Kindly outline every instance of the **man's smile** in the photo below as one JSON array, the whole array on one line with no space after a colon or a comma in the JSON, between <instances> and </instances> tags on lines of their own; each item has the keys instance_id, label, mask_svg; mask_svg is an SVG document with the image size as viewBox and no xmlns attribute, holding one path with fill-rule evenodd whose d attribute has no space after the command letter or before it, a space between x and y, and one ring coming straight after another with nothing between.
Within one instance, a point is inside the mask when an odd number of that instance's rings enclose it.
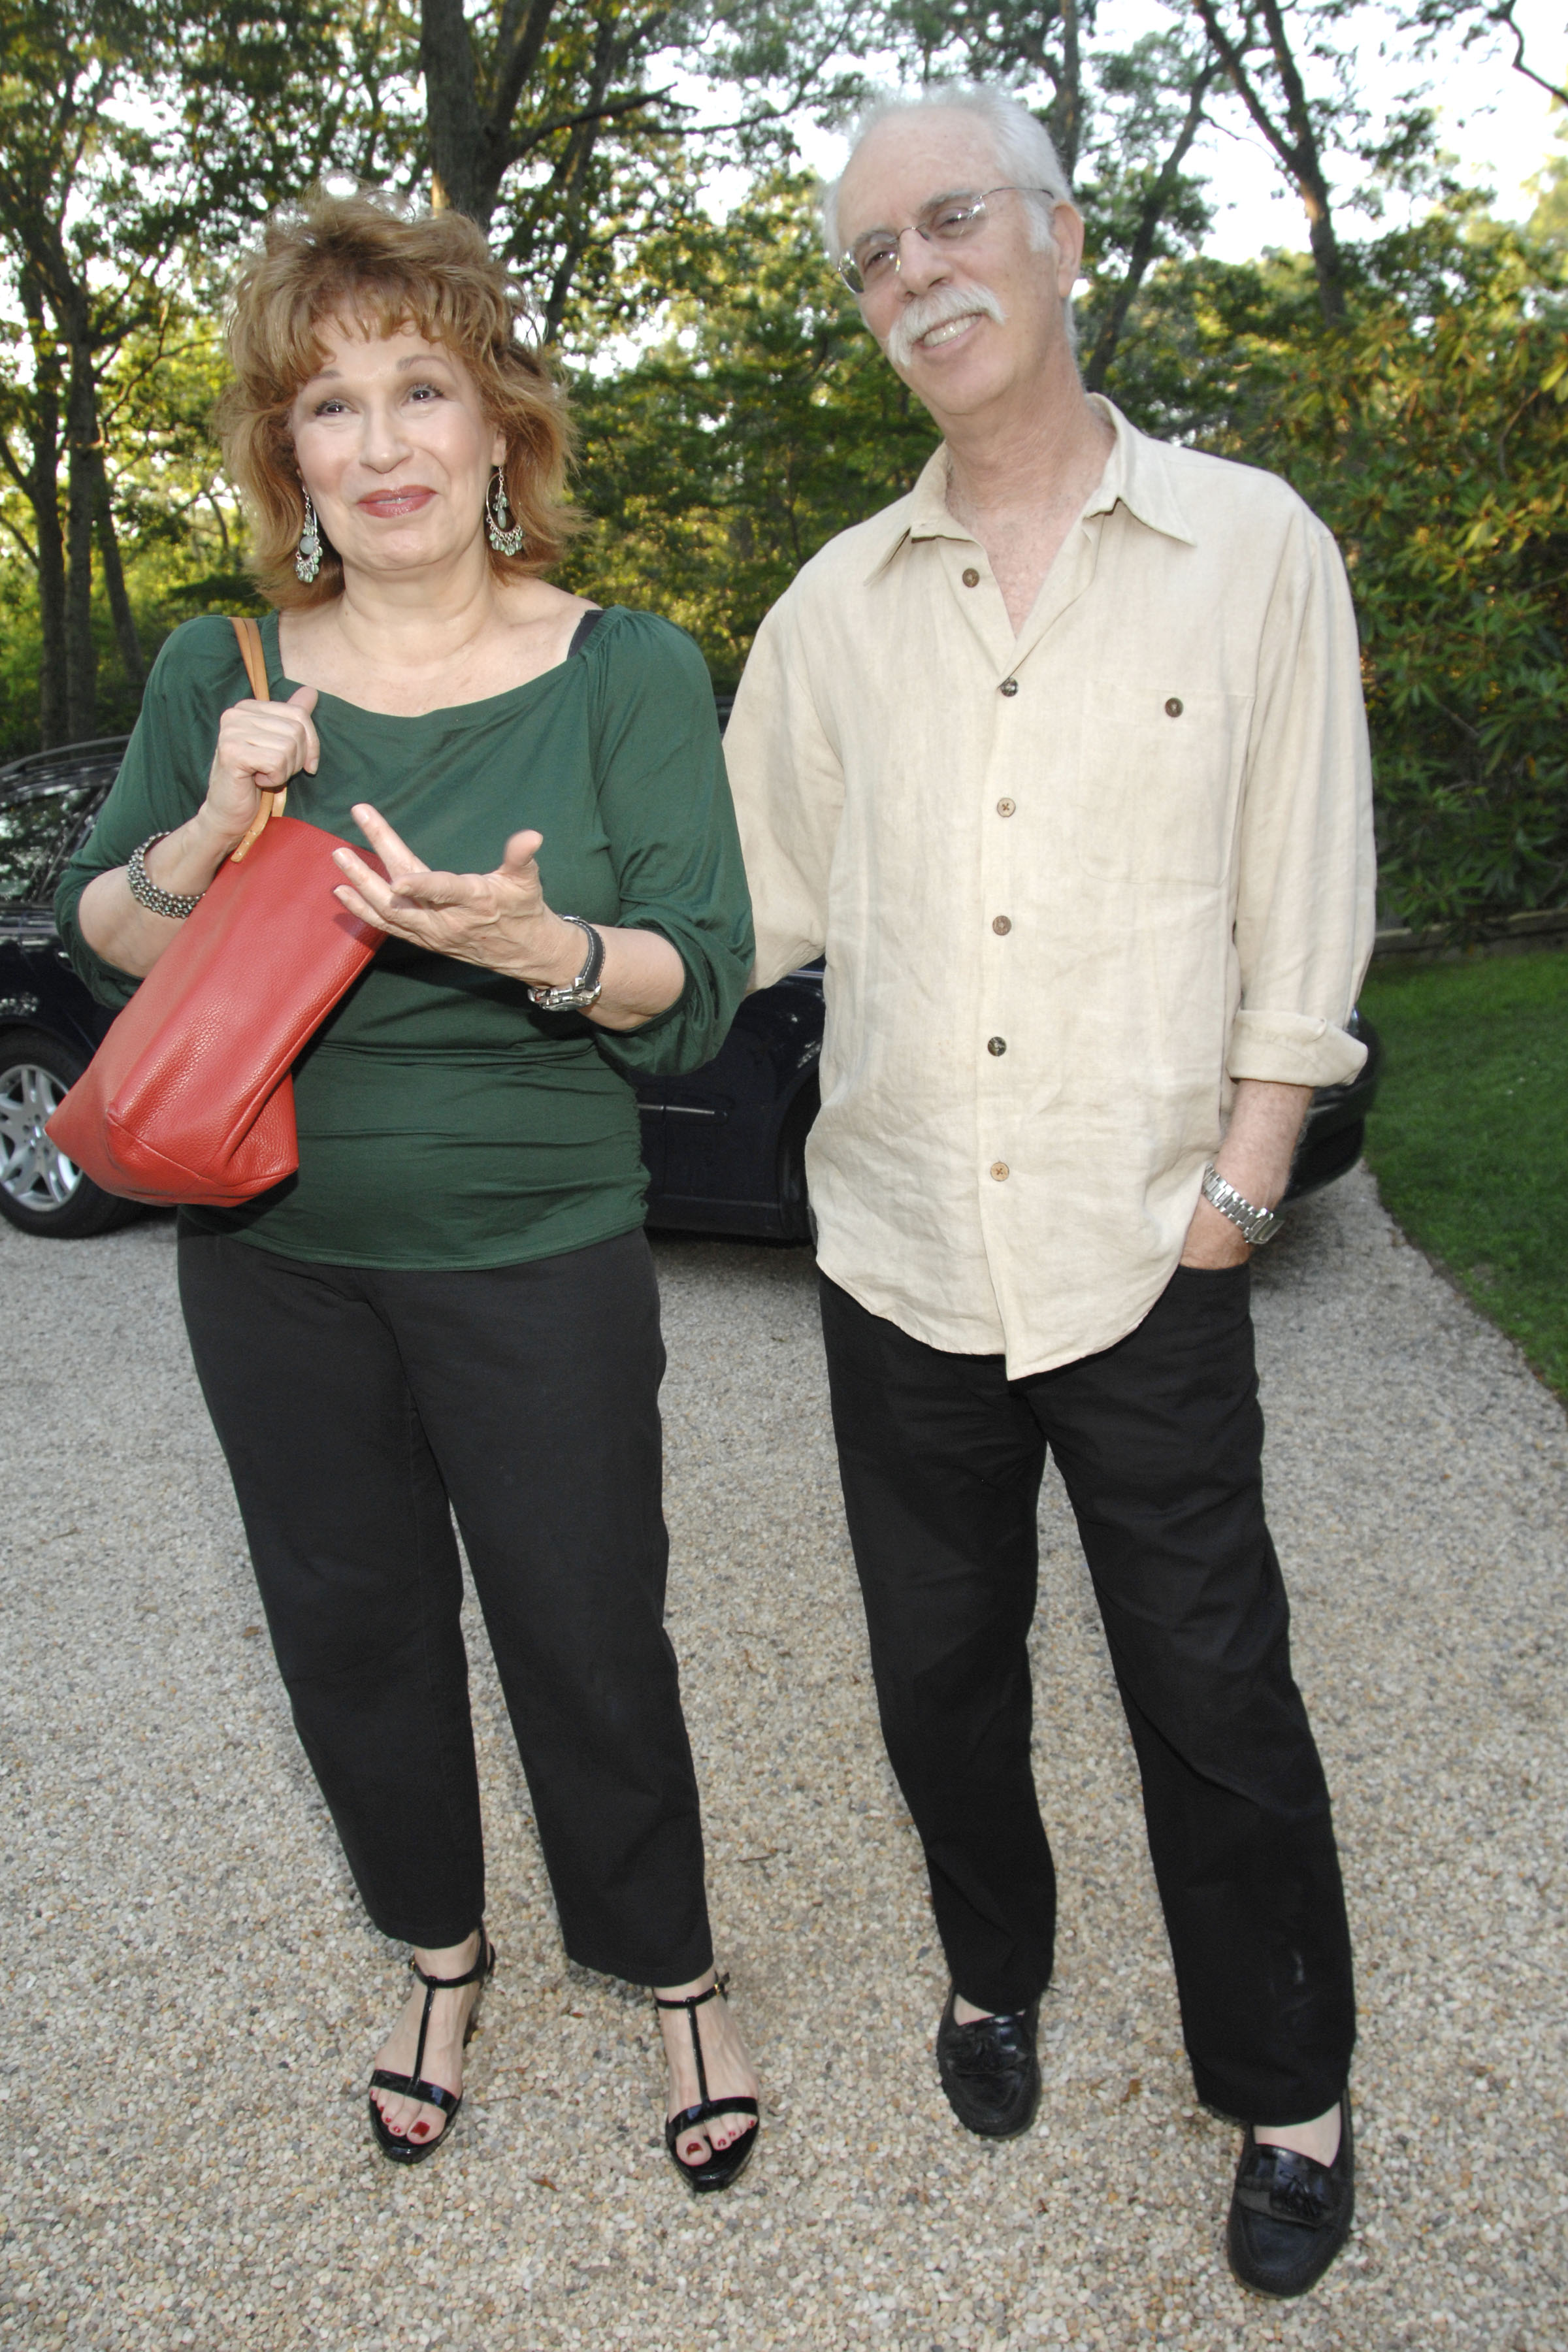
<instances>
[{"instance_id":1,"label":"man's smile","mask_svg":"<svg viewBox=\"0 0 1568 2352\"><path fill-rule=\"evenodd\" d=\"M975 325L984 314L978 310L966 312L956 318L943 321L917 338L917 347L927 350L952 342Z\"/></svg>"}]
</instances>

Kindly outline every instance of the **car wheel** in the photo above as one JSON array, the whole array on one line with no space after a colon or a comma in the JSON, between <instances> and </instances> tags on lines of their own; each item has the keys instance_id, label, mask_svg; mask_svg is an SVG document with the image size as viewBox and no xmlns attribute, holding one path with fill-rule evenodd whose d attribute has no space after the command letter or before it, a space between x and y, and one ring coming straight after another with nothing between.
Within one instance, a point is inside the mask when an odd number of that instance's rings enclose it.
<instances>
[{"instance_id":1,"label":"car wheel","mask_svg":"<svg viewBox=\"0 0 1568 2352\"><path fill-rule=\"evenodd\" d=\"M86 1067L86 1059L65 1043L42 1032L22 1031L0 1038L0 1214L26 1233L58 1238L83 1238L100 1234L130 1221L138 1213L137 1205L104 1192L55 1146L44 1131L45 1124Z\"/></svg>"}]
</instances>

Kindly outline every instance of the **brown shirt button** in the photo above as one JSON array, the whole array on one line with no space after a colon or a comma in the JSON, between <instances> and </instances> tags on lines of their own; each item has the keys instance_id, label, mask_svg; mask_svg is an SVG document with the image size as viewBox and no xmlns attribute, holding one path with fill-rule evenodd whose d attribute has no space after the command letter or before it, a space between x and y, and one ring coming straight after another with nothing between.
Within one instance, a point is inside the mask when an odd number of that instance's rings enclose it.
<instances>
[{"instance_id":1,"label":"brown shirt button","mask_svg":"<svg viewBox=\"0 0 1568 2352\"><path fill-rule=\"evenodd\" d=\"M999 1036L994 1036L988 1040L987 1050L993 1057L999 1057L1006 1052L1006 1041Z\"/></svg>"},{"instance_id":2,"label":"brown shirt button","mask_svg":"<svg viewBox=\"0 0 1568 2352\"><path fill-rule=\"evenodd\" d=\"M994 1181L1003 1181L1008 1178L1010 1171L1007 1163L999 1160L991 1164L990 1174Z\"/></svg>"},{"instance_id":3,"label":"brown shirt button","mask_svg":"<svg viewBox=\"0 0 1568 2352\"><path fill-rule=\"evenodd\" d=\"M1012 816L1016 810L1016 803L1012 798L1003 797L996 804L997 814L1004 818Z\"/></svg>"},{"instance_id":4,"label":"brown shirt button","mask_svg":"<svg viewBox=\"0 0 1568 2352\"><path fill-rule=\"evenodd\" d=\"M973 588L979 584L981 575L977 570L973 567L966 567L962 574L963 583L969 588Z\"/></svg>"},{"instance_id":5,"label":"brown shirt button","mask_svg":"<svg viewBox=\"0 0 1568 2352\"><path fill-rule=\"evenodd\" d=\"M1007 935L1012 928L1010 919L1005 916L1000 915L993 919L992 929L999 937Z\"/></svg>"},{"instance_id":6,"label":"brown shirt button","mask_svg":"<svg viewBox=\"0 0 1568 2352\"><path fill-rule=\"evenodd\" d=\"M1184 705L1180 698L1173 696L1167 698L1164 705L1165 713L1173 719L1178 718L1183 714Z\"/></svg>"},{"instance_id":7,"label":"brown shirt button","mask_svg":"<svg viewBox=\"0 0 1568 2352\"><path fill-rule=\"evenodd\" d=\"M1009 678L1002 682L999 689L1002 695L1009 698L1016 695L1018 691L1018 681L1015 678Z\"/></svg>"}]
</instances>

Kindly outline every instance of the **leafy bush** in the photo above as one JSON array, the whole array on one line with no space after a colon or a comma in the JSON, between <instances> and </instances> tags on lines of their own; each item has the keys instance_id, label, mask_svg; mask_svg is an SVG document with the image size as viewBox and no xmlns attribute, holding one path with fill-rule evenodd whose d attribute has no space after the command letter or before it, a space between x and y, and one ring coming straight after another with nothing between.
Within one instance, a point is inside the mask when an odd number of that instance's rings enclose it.
<instances>
[{"instance_id":1,"label":"leafy bush","mask_svg":"<svg viewBox=\"0 0 1568 2352\"><path fill-rule=\"evenodd\" d=\"M1562 902L1568 878L1568 282L1563 247L1493 223L1460 199L1411 229L1350 250L1352 319L1342 333L1324 328L1305 257L1276 256L1259 264L1166 263L1146 282L1109 381L1110 394L1144 429L1282 473L1333 529L1345 553L1362 627L1386 912L1473 937L1510 911ZM804 180L767 187L710 239L667 257L663 282L674 289L668 339L630 370L581 386L584 497L595 527L574 560L573 579L597 593L658 604L698 635L720 684L733 684L760 617L817 546L908 488L934 443L933 428L880 358L820 257Z\"/></svg>"},{"instance_id":2,"label":"leafy bush","mask_svg":"<svg viewBox=\"0 0 1568 2352\"><path fill-rule=\"evenodd\" d=\"M1404 919L1472 936L1508 912L1562 902L1568 877L1568 279L1561 254L1459 204L1359 251L1349 330L1334 335L1321 325L1304 268L1283 258L1250 270L1173 270L1152 293L1145 330L1111 389L1141 421L1283 474L1333 529L1347 559L1362 630L1385 905Z\"/></svg>"}]
</instances>

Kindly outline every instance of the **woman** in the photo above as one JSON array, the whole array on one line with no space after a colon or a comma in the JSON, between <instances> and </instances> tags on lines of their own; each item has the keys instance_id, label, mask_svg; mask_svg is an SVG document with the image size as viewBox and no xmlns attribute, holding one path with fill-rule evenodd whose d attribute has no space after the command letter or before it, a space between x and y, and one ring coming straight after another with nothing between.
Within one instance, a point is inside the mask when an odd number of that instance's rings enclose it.
<instances>
[{"instance_id":1,"label":"woman","mask_svg":"<svg viewBox=\"0 0 1568 2352\"><path fill-rule=\"evenodd\" d=\"M372 1918L412 1948L416 1990L377 2058L370 2120L388 2158L417 2162L451 2137L474 2007L495 1958L483 1929L483 1860L452 1515L461 1530L529 1781L568 1953L584 1966L656 1987L670 2071L669 2153L695 2189L728 2186L754 2145L756 2080L713 1978L697 1791L663 1612L666 1568L657 1392L663 1368L632 1077L704 1064L721 1043L752 960L749 912L707 674L689 638L648 614L594 608L542 579L563 547L567 421L545 364L514 339L520 302L475 227L457 213L408 219L388 201L322 197L271 231L239 275L223 417L227 462L254 514L271 701L250 699L233 630L216 616L179 628L161 654L120 779L59 893L59 920L80 973L105 1003L125 1003L271 793L294 779L289 813L370 845L389 877L343 851L337 898L387 939L295 1069L299 1175L244 1209L181 1213L180 1289L198 1374L232 1475L293 1717Z\"/></svg>"}]
</instances>

